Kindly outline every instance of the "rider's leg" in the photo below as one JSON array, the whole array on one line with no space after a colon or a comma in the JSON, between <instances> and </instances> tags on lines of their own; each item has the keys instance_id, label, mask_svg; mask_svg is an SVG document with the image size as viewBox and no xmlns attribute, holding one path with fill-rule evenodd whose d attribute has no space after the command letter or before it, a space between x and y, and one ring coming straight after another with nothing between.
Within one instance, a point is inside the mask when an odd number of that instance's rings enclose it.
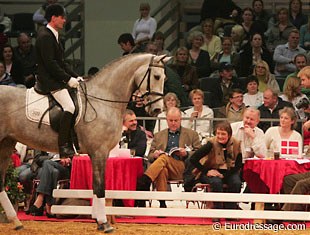
<instances>
[{"instance_id":1,"label":"rider's leg","mask_svg":"<svg viewBox=\"0 0 310 235\"><path fill-rule=\"evenodd\" d=\"M59 150L60 157L68 157L73 156L75 152L74 152L72 144L72 142L70 139L70 135L71 125L75 108L74 104L71 98L67 89L63 89L53 93L52 94L55 99L62 107L64 111L64 113L63 113L60 121L59 134L58 140Z\"/></svg>"}]
</instances>

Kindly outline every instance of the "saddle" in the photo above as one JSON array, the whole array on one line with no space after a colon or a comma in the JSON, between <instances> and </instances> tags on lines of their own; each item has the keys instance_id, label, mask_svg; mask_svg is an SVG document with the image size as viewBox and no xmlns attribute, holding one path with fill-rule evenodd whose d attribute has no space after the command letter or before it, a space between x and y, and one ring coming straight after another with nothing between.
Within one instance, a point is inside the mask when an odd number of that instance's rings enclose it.
<instances>
[{"instance_id":1,"label":"saddle","mask_svg":"<svg viewBox=\"0 0 310 235\"><path fill-rule=\"evenodd\" d=\"M60 105L54 98L51 94L42 94L33 88L27 89L26 98L26 115L28 119L34 122L38 122L38 128L41 128L42 124L49 125L55 132L59 133L61 114L62 116L63 110ZM77 135L74 129L75 124L79 121L80 117L79 113L80 109L81 102L80 98L76 89L70 89L69 93L74 103L75 107L75 111L73 115L73 120L71 131L71 139L75 146L78 151L78 140Z\"/></svg>"}]
</instances>

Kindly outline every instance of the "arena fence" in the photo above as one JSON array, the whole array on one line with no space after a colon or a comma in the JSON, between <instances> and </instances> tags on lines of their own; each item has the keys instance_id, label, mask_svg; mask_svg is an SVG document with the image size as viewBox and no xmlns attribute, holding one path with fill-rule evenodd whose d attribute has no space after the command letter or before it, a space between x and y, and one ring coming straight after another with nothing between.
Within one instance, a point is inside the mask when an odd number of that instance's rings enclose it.
<instances>
[{"instance_id":1,"label":"arena fence","mask_svg":"<svg viewBox=\"0 0 310 235\"><path fill-rule=\"evenodd\" d=\"M201 209L171 208L153 208L117 207L107 206L106 211L107 215L147 216L185 217L216 218L234 218L257 219L287 220L306 221L310 221L310 212L294 211L275 211L253 210L242 210L212 209ZM161 192L153 191L149 192L133 191L112 191L106 190L106 199L133 199L156 200L202 201L225 202L255 202L257 206L263 207L264 203L291 203L310 204L310 195L291 195L269 194L253 194L231 193L214 193L210 192L206 193L180 192ZM78 206L52 205L52 213L57 214L72 214L91 215L91 206ZM53 191L53 197L58 198L92 198L93 194L93 190L67 190L57 189Z\"/></svg>"}]
</instances>

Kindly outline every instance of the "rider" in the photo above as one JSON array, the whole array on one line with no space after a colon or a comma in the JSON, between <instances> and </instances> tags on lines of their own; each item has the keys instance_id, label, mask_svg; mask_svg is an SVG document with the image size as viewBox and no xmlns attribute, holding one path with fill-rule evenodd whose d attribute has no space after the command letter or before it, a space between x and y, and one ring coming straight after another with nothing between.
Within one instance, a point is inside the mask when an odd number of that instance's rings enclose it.
<instances>
[{"instance_id":1,"label":"rider","mask_svg":"<svg viewBox=\"0 0 310 235\"><path fill-rule=\"evenodd\" d=\"M74 149L73 151L72 141L70 141L70 130L73 120L73 114L75 111L75 107L67 88L77 88L79 84L79 80L84 80L70 69L68 65L64 61L64 52L63 47L59 40L59 31L62 30L66 21L64 7L58 4L52 4L46 8L45 17L48 23L47 26L39 30L35 46L38 64L38 77L34 88L41 93L46 94L50 93L62 107L64 111L61 118L60 123L58 141L60 157L69 157L74 155Z\"/></svg>"}]
</instances>

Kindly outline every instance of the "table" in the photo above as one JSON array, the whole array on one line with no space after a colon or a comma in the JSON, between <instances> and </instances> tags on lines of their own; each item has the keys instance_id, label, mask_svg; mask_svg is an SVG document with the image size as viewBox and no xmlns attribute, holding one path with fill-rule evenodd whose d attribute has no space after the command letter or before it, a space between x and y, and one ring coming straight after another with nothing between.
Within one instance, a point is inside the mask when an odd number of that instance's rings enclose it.
<instances>
[{"instance_id":1,"label":"table","mask_svg":"<svg viewBox=\"0 0 310 235\"><path fill-rule=\"evenodd\" d=\"M243 170L243 177L246 182L253 193L266 193L275 194L279 193L282 187L284 177L291 174L295 174L302 173L306 172L310 170L310 162L305 163L301 164L294 160L287 160L283 159L277 160L265 160L260 159L256 160L246 160Z\"/></svg>"},{"instance_id":2,"label":"table","mask_svg":"<svg viewBox=\"0 0 310 235\"><path fill-rule=\"evenodd\" d=\"M143 172L143 159L138 157L130 158L126 157L115 157L111 158L108 158L106 163L105 180L105 190L129 190L133 191L137 189L136 188L137 178L142 176ZM71 176L70 183L70 189L92 189L92 168L91 161L89 156L74 156L72 162ZM134 207L134 200L123 200L125 206Z\"/></svg>"}]
</instances>

